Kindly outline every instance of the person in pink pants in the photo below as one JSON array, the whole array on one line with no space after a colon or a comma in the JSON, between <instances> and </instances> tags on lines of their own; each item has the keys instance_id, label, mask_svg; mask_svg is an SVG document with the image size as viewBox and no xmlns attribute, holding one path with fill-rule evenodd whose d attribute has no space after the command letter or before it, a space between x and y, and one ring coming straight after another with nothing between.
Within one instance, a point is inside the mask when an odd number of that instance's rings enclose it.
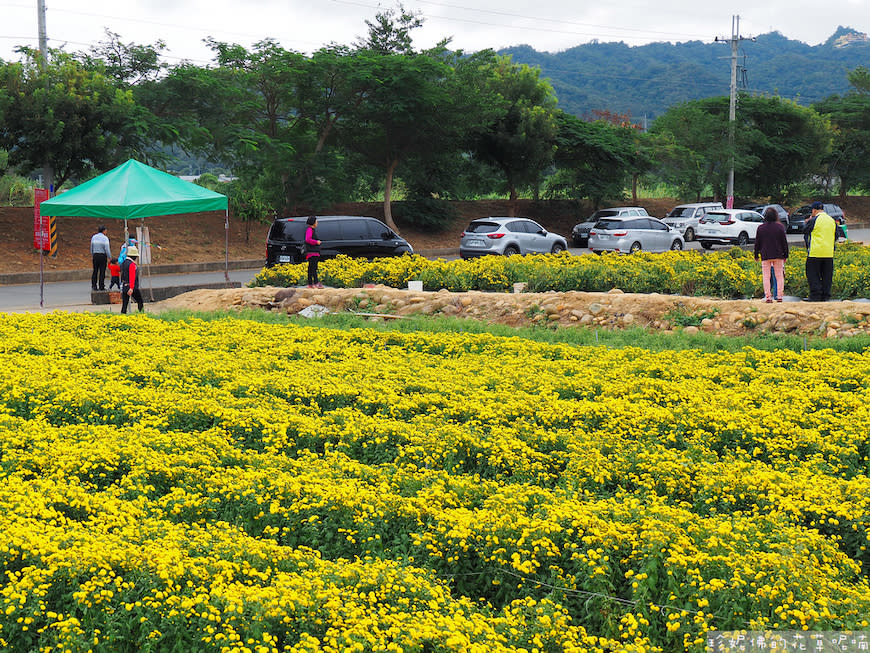
<instances>
[{"instance_id":1,"label":"person in pink pants","mask_svg":"<svg viewBox=\"0 0 870 653\"><path fill-rule=\"evenodd\" d=\"M771 274L775 277L777 293L775 300L782 303L784 284L784 266L789 254L789 248L785 228L779 220L778 214L774 208L768 207L764 213L764 223L760 225L757 231L755 240L754 253L755 260L761 259L762 265L762 279L765 298L765 302L770 303L774 300L771 293Z\"/></svg>"}]
</instances>

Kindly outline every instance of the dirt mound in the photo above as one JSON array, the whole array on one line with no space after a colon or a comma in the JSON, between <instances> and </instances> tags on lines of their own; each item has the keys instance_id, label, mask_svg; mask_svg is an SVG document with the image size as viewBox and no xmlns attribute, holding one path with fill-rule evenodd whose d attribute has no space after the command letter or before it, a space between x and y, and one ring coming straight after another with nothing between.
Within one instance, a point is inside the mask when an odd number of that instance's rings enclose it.
<instances>
[{"instance_id":1,"label":"dirt mound","mask_svg":"<svg viewBox=\"0 0 870 653\"><path fill-rule=\"evenodd\" d=\"M250 308L297 314L317 306L333 312L356 312L374 319L397 319L412 314L457 316L513 326L544 324L612 329L640 326L668 332L680 327L689 333L701 331L721 335L743 335L762 332L813 334L829 337L841 337L870 333L870 303L847 301L820 303L789 302L768 304L758 300L727 300L654 294L628 294L616 289L606 293L579 292L515 293L511 294L479 292L452 293L446 290L434 292L400 290L383 286L337 289L279 288L273 287L194 291L154 304L152 310L179 308L203 311Z\"/></svg>"}]
</instances>

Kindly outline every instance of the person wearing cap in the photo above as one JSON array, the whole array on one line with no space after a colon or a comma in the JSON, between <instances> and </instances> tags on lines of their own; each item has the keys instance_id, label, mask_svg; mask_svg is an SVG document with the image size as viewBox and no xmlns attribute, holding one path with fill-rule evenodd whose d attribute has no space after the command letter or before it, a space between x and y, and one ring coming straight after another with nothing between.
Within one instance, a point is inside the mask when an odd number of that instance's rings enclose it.
<instances>
[{"instance_id":1,"label":"person wearing cap","mask_svg":"<svg viewBox=\"0 0 870 653\"><path fill-rule=\"evenodd\" d=\"M811 205L811 217L807 219L804 229L804 236L808 251L805 267L809 290L809 297L803 301L825 301L830 300L834 266L833 260L836 235L836 224L833 218L825 212L823 203L815 200Z\"/></svg>"},{"instance_id":2,"label":"person wearing cap","mask_svg":"<svg viewBox=\"0 0 870 653\"><path fill-rule=\"evenodd\" d=\"M93 291L100 290L105 290L105 277L108 261L111 256L110 242L105 233L107 227L100 225L96 233L92 237L90 243L90 250L92 257L92 268L93 266L91 286Z\"/></svg>"},{"instance_id":3,"label":"person wearing cap","mask_svg":"<svg viewBox=\"0 0 870 653\"><path fill-rule=\"evenodd\" d=\"M122 302L121 313L126 313L131 296L136 301L140 312L143 310L143 299L140 290L140 279L138 273L137 261L139 256L137 247L133 245L129 245L126 251L126 257L121 267Z\"/></svg>"},{"instance_id":4,"label":"person wearing cap","mask_svg":"<svg viewBox=\"0 0 870 653\"><path fill-rule=\"evenodd\" d=\"M123 244L119 253L118 260L119 265L122 265L126 257L127 248L132 245L133 246L138 246L137 240L133 237L129 237Z\"/></svg>"}]
</instances>

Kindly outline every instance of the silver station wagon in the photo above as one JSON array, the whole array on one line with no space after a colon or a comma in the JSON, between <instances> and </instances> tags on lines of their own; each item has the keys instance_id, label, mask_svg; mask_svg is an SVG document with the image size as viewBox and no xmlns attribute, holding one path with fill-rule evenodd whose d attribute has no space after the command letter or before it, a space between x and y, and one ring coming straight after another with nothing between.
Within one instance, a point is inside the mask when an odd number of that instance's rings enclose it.
<instances>
[{"instance_id":1,"label":"silver station wagon","mask_svg":"<svg viewBox=\"0 0 870 653\"><path fill-rule=\"evenodd\" d=\"M641 251L659 252L669 250L683 250L684 240L678 230L670 227L659 219L653 217L637 218L625 218L615 217L600 219L589 233L589 248L597 253L608 251L624 253L635 253Z\"/></svg>"}]
</instances>

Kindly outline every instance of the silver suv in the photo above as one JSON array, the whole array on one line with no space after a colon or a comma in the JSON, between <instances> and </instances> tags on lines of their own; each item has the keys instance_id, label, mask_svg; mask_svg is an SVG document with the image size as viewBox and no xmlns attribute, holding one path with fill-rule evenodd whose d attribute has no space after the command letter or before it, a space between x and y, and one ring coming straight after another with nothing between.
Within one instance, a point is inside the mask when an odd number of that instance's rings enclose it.
<instances>
[{"instance_id":1,"label":"silver suv","mask_svg":"<svg viewBox=\"0 0 870 653\"><path fill-rule=\"evenodd\" d=\"M708 202L706 203L694 203L679 205L670 211L663 219L665 223L679 231L683 236L684 240L688 242L694 240L698 225L700 220L705 216L708 211L715 210L720 210L724 208L721 202Z\"/></svg>"},{"instance_id":2,"label":"silver suv","mask_svg":"<svg viewBox=\"0 0 870 653\"><path fill-rule=\"evenodd\" d=\"M633 217L637 217L648 216L647 210L642 207L611 207L613 208L601 209L595 212L585 221L578 224L573 227L571 236L574 247L583 247L588 245L589 233L593 226L602 218Z\"/></svg>"},{"instance_id":3,"label":"silver suv","mask_svg":"<svg viewBox=\"0 0 870 653\"><path fill-rule=\"evenodd\" d=\"M519 254L558 253L567 249L567 242L561 235L547 231L538 223L528 218L516 217L487 217L473 220L461 235L460 248L460 256L464 259L493 254L509 256Z\"/></svg>"}]
</instances>

